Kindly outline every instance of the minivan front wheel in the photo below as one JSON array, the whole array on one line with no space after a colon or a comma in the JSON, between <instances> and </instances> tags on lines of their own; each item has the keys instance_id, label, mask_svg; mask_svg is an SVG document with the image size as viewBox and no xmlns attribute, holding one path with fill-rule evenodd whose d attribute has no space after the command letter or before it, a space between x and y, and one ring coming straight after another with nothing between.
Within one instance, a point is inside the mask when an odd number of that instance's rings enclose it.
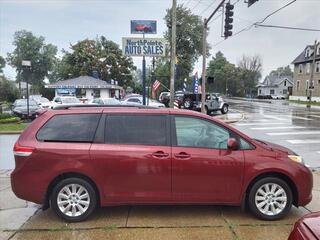
<instances>
[{"instance_id":1,"label":"minivan front wheel","mask_svg":"<svg viewBox=\"0 0 320 240\"><path fill-rule=\"evenodd\" d=\"M77 222L82 221L88 218L90 214L94 211L97 205L97 200L95 191L91 185L91 184L84 180L79 178L69 178L63 180L57 184L53 190L51 197L51 205L56 214L65 220L69 222Z\"/></svg>"},{"instance_id":2,"label":"minivan front wheel","mask_svg":"<svg viewBox=\"0 0 320 240\"><path fill-rule=\"evenodd\" d=\"M292 204L292 192L290 188L286 182L281 179L273 177L267 177L257 181L252 187L249 194L249 206L253 214L260 218L264 220L276 220L281 218L287 215L291 208Z\"/></svg>"}]
</instances>

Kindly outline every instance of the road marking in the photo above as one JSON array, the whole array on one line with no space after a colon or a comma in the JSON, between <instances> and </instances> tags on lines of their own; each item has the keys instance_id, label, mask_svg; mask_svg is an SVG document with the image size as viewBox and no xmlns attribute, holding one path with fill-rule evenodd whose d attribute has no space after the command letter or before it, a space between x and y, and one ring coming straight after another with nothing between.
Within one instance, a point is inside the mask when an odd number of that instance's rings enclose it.
<instances>
[{"instance_id":1,"label":"road marking","mask_svg":"<svg viewBox=\"0 0 320 240\"><path fill-rule=\"evenodd\" d=\"M297 131L293 132L280 132L270 133L266 133L267 135L274 136L289 135L312 135L316 134L314 135L320 134L320 131Z\"/></svg>"},{"instance_id":2,"label":"road marking","mask_svg":"<svg viewBox=\"0 0 320 240\"><path fill-rule=\"evenodd\" d=\"M306 139L302 140L285 140L288 142L292 144L307 144L320 143L320 140Z\"/></svg>"},{"instance_id":3,"label":"road marking","mask_svg":"<svg viewBox=\"0 0 320 240\"><path fill-rule=\"evenodd\" d=\"M318 118L320 118L320 116L318 115L309 115L307 116Z\"/></svg>"},{"instance_id":4,"label":"road marking","mask_svg":"<svg viewBox=\"0 0 320 240\"><path fill-rule=\"evenodd\" d=\"M273 119L281 121L286 121L287 119L280 118L275 116L270 115L266 115L262 114L263 117L264 115L264 117Z\"/></svg>"},{"instance_id":5,"label":"road marking","mask_svg":"<svg viewBox=\"0 0 320 240\"><path fill-rule=\"evenodd\" d=\"M308 121L312 121L313 119L302 117L295 116L291 116L291 118L295 119L299 119ZM290 119L290 116L289 117Z\"/></svg>"},{"instance_id":6,"label":"road marking","mask_svg":"<svg viewBox=\"0 0 320 240\"><path fill-rule=\"evenodd\" d=\"M300 129L305 128L307 127L297 126L284 126L280 127L264 127L250 128L252 130L268 130L283 129Z\"/></svg>"},{"instance_id":7,"label":"road marking","mask_svg":"<svg viewBox=\"0 0 320 240\"><path fill-rule=\"evenodd\" d=\"M239 123L234 125L239 126L252 126L257 125L257 126L261 125L265 126L263 125L282 125L287 124L289 123L281 122L269 122L271 123L263 122L259 122L257 123Z\"/></svg>"}]
</instances>

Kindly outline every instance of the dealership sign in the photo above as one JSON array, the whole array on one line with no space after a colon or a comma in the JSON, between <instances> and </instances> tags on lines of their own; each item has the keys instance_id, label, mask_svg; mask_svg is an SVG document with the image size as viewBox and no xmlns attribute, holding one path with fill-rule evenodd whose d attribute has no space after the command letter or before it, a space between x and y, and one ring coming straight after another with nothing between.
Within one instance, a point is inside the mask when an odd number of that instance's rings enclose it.
<instances>
[{"instance_id":1,"label":"dealership sign","mask_svg":"<svg viewBox=\"0 0 320 240\"><path fill-rule=\"evenodd\" d=\"M122 41L122 50L124 55L129 56L145 56L158 57L165 56L165 39L161 38L123 38Z\"/></svg>"},{"instance_id":2,"label":"dealership sign","mask_svg":"<svg viewBox=\"0 0 320 240\"><path fill-rule=\"evenodd\" d=\"M156 21L152 20L131 20L131 34L156 34L157 32L157 28Z\"/></svg>"}]
</instances>

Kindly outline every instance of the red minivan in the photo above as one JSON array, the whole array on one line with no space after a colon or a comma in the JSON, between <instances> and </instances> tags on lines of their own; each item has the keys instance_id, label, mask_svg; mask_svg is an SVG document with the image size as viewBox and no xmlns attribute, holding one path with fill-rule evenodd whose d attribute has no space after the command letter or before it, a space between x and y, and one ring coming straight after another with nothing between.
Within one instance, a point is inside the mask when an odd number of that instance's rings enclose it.
<instances>
[{"instance_id":1,"label":"red minivan","mask_svg":"<svg viewBox=\"0 0 320 240\"><path fill-rule=\"evenodd\" d=\"M262 219L271 220L282 218L289 212L292 205L303 206L309 203L312 197L311 192L313 181L311 172L304 164L300 156L288 149L275 144L253 139L217 119L194 111L166 109L149 109L141 107L84 107L79 106L66 109L53 110L42 113L21 135L14 146L15 168L11 176L13 192L20 198L40 204L46 208L50 206L59 216L68 221L83 221L99 206L142 204L219 204L248 206L254 215Z\"/></svg>"}]
</instances>

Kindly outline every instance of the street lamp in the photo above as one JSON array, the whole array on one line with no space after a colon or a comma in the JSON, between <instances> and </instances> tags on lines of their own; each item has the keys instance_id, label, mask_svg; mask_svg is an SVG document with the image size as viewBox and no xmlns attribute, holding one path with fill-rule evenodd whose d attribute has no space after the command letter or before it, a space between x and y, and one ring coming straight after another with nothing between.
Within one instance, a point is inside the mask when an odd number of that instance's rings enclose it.
<instances>
[{"instance_id":1,"label":"street lamp","mask_svg":"<svg viewBox=\"0 0 320 240\"><path fill-rule=\"evenodd\" d=\"M28 78L30 76L27 76L26 79L26 86L27 102L27 115L29 118L29 93ZM27 60L22 60L22 67L24 67L27 71L29 73L28 71L31 69L31 61Z\"/></svg>"}]
</instances>

